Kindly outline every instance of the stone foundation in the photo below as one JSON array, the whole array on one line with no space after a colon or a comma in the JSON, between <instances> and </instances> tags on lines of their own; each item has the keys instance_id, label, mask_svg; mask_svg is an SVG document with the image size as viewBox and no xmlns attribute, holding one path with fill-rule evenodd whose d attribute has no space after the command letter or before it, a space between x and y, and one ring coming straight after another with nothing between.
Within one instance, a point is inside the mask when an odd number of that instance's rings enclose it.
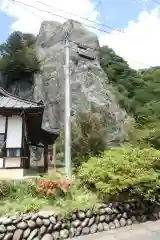
<instances>
[{"instance_id":1,"label":"stone foundation","mask_svg":"<svg viewBox=\"0 0 160 240\"><path fill-rule=\"evenodd\" d=\"M88 209L84 211L78 211L71 214L63 218L59 216L52 213L44 212L32 213L25 215L17 217L5 218L0 218L0 239L7 240L13 239L14 240L18 240L23 239L32 240L32 239L36 240L40 239L45 240L66 239L71 238L82 235L93 234L97 232L107 231L113 229L122 227L136 223L144 222L148 220L156 220L160 218L160 208L147 203L143 203L139 201L131 201L129 202L122 202L124 203L117 202L105 204L101 204L98 208L94 209Z\"/></svg>"}]
</instances>

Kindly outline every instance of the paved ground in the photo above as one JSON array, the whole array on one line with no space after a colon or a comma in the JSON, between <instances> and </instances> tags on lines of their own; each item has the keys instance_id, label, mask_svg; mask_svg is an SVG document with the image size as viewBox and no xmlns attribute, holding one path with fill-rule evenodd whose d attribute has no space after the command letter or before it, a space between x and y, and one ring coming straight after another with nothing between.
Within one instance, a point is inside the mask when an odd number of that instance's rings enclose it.
<instances>
[{"instance_id":1,"label":"paved ground","mask_svg":"<svg viewBox=\"0 0 160 240\"><path fill-rule=\"evenodd\" d=\"M136 224L131 226L118 229L106 232L99 233L92 235L84 236L76 238L74 239L77 240L160 240L160 221L155 221L157 222L148 222L140 224Z\"/></svg>"}]
</instances>

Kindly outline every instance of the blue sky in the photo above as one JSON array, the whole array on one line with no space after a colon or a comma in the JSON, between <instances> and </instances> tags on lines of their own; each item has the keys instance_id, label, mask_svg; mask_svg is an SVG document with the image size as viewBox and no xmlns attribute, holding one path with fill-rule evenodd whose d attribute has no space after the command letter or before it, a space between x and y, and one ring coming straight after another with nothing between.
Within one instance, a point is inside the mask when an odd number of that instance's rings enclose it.
<instances>
[{"instance_id":1,"label":"blue sky","mask_svg":"<svg viewBox=\"0 0 160 240\"><path fill-rule=\"evenodd\" d=\"M136 2L132 0L105 0L102 2L106 2L107 3L103 3L100 8L101 15L100 19L101 17L102 22L106 22L109 25L115 28L123 28L127 26L129 20L136 20L139 14L145 6L143 1L141 0ZM146 5L147 9L150 10L155 7L155 3L151 2L153 1L148 1L148 3ZM107 18L108 16L108 20Z\"/></svg>"},{"instance_id":2,"label":"blue sky","mask_svg":"<svg viewBox=\"0 0 160 240\"><path fill-rule=\"evenodd\" d=\"M97 10L99 11L99 15L97 19L101 22L114 28L123 28L127 26L129 20L136 20L139 14L143 7L143 3L138 3L131 0L103 0L101 4L99 6ZM0 12L0 28L1 32L0 37L0 43L4 42L8 36L11 30L12 22L13 24L15 18L13 18L1 11ZM155 5L151 0L151 2L147 4L147 6L148 10L152 9ZM110 30L106 28L107 31L111 31ZM94 0L94 4L96 5L96 3Z\"/></svg>"},{"instance_id":3,"label":"blue sky","mask_svg":"<svg viewBox=\"0 0 160 240\"><path fill-rule=\"evenodd\" d=\"M153 0L102 0L101 3L97 9L95 14L93 13L92 19L99 22L110 26L115 29L125 29L125 34L118 35L118 32L112 31L111 29L98 26L96 26L112 33L110 34L104 34L97 32L101 44L104 45L106 44L113 48L116 52L127 60L128 60L131 65L131 60L138 60L143 63L150 65L160 65L159 57L157 57L155 62L155 54L146 59L146 55L145 53L148 49L153 51L153 43L156 52L160 50L159 46L160 38L160 18L159 10L160 4L156 4ZM0 0L0 44L6 40L11 31L18 30L26 32L31 32L37 35L42 20L49 20L62 21L61 17L53 19L53 16L48 14L37 11L33 8L29 8L24 5L20 5L14 0L16 4L12 4L7 0ZM44 0L40 0L41 2L49 4L55 7L55 6L64 10L87 18L91 14L93 9L99 1L87 0ZM57 13L54 9L48 8L42 5L37 5L37 0L18 0L25 4L32 5L45 10ZM152 32L156 25L157 29L152 34L152 40L151 37L151 33L149 36L149 32ZM62 12L58 12L58 14L62 14ZM158 38L157 42L154 40ZM145 24L146 21L147 27ZM128 23L132 21L132 23Z\"/></svg>"},{"instance_id":4,"label":"blue sky","mask_svg":"<svg viewBox=\"0 0 160 240\"><path fill-rule=\"evenodd\" d=\"M13 19L3 12L0 12L0 44L4 42L8 36L11 28L12 22L13 24Z\"/></svg>"}]
</instances>

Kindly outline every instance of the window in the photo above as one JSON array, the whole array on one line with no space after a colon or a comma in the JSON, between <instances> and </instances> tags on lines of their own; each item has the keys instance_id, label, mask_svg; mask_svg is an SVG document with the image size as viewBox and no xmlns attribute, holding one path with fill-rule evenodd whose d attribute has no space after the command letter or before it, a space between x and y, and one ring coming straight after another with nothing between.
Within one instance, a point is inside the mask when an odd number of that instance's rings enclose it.
<instances>
[{"instance_id":1,"label":"window","mask_svg":"<svg viewBox=\"0 0 160 240\"><path fill-rule=\"evenodd\" d=\"M13 148L11 149L7 149L7 157L20 157L20 149Z\"/></svg>"}]
</instances>

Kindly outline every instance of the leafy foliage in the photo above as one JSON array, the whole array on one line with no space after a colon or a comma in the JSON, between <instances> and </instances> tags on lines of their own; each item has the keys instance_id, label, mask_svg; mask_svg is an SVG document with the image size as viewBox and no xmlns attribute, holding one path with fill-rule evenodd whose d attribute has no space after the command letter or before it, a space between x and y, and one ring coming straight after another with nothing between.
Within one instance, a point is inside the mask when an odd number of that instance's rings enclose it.
<instances>
[{"instance_id":1,"label":"leafy foliage","mask_svg":"<svg viewBox=\"0 0 160 240\"><path fill-rule=\"evenodd\" d=\"M85 112L81 113L77 113L72 122L72 144L71 142L72 157L74 164L79 166L82 162L88 158L88 157L97 155L104 151L106 147L106 128L103 116L100 114L92 112ZM64 150L64 132L62 129L60 138L57 144L57 151L59 152L63 152Z\"/></svg>"},{"instance_id":2,"label":"leafy foliage","mask_svg":"<svg viewBox=\"0 0 160 240\"><path fill-rule=\"evenodd\" d=\"M8 194L12 200L14 200L18 198L21 198L23 196L29 195L27 196L32 197L36 196L36 181L37 181L36 179L32 180L33 179L29 179L24 181L23 180L19 182L14 183L14 181L12 182L10 182L10 190Z\"/></svg>"},{"instance_id":3,"label":"leafy foliage","mask_svg":"<svg viewBox=\"0 0 160 240\"><path fill-rule=\"evenodd\" d=\"M139 134L142 133L142 135L148 135L148 138L145 139L146 142L150 143L154 141L154 136L157 137L159 136L160 123L160 107L159 109L160 101L160 67L155 67L136 71L132 69L128 66L127 62L120 57L116 55L114 51L106 46L101 48L100 55L101 65L108 76L110 82L113 86L115 94L120 105L131 115L135 118L138 128ZM140 136L141 140L145 136ZM150 140L149 134L152 138Z\"/></svg>"},{"instance_id":4,"label":"leafy foliage","mask_svg":"<svg viewBox=\"0 0 160 240\"><path fill-rule=\"evenodd\" d=\"M70 184L71 186L71 181L67 180L55 181L57 180L49 179L40 179L36 187L37 194L38 193L39 193L45 196L55 196L62 193L62 192L64 193L68 192L69 188Z\"/></svg>"},{"instance_id":5,"label":"leafy foliage","mask_svg":"<svg viewBox=\"0 0 160 240\"><path fill-rule=\"evenodd\" d=\"M10 190L10 183L5 181L0 181L0 199L2 199L2 198L7 196L9 194Z\"/></svg>"},{"instance_id":6,"label":"leafy foliage","mask_svg":"<svg viewBox=\"0 0 160 240\"><path fill-rule=\"evenodd\" d=\"M96 158L94 157L89 159L88 162L84 163L81 167L78 175L83 184L85 184L88 188L97 193L103 199L114 199L118 198L123 197L127 198L132 196L154 201L159 197L160 185L160 175L159 170L160 156L160 152L152 148L148 149L144 149L129 147L125 148L117 148L106 151L102 157Z\"/></svg>"},{"instance_id":7,"label":"leafy foliage","mask_svg":"<svg viewBox=\"0 0 160 240\"><path fill-rule=\"evenodd\" d=\"M33 48L33 45L35 41L35 37L31 34L23 34L20 32L14 32L14 33L10 35L6 43L0 45L0 57L1 55L0 64L0 71L3 75L7 76L9 83L15 80L20 80L24 78L25 77L31 77L32 75L40 70L40 65L35 52Z\"/></svg>"}]
</instances>

